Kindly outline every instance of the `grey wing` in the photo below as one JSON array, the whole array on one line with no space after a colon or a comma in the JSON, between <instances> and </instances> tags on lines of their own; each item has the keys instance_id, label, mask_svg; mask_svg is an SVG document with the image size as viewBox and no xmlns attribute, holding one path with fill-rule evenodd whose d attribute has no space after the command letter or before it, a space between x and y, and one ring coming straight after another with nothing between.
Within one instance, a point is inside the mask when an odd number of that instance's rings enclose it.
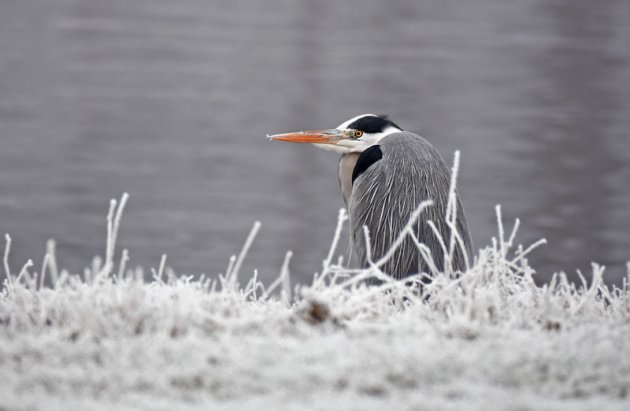
<instances>
[{"instance_id":1,"label":"grey wing","mask_svg":"<svg viewBox=\"0 0 630 411\"><path fill-rule=\"evenodd\" d=\"M369 251L373 262L385 255L408 221L409 217L422 201L431 199L435 204L423 213L414 228L419 241L425 244L431 251L434 262L441 272L444 268L444 252L428 221L433 221L441 235L448 242L450 231L445 222L446 211L450 182L450 171L437 151L429 142L414 134L406 132L402 132L385 137L380 143L382 154L382 159L374 163L354 181L351 197L348 206L350 221L351 247L361 267L366 265L368 254L364 233L364 225L369 230L371 246ZM395 278L401 278L419 272L429 272L429 266L419 254L418 250L411 238L407 237L400 248L382 269ZM463 271L465 267L464 253L470 256L472 244L461 202L458 197L458 230L465 244L465 251L457 247L453 262L453 269Z\"/></svg>"}]
</instances>

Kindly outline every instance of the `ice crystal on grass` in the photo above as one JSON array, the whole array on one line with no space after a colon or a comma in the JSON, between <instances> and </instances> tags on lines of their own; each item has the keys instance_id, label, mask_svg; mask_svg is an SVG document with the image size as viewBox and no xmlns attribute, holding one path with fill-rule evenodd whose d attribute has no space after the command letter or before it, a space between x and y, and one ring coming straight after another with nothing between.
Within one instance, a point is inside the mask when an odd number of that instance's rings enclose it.
<instances>
[{"instance_id":1,"label":"ice crystal on grass","mask_svg":"<svg viewBox=\"0 0 630 411\"><path fill-rule=\"evenodd\" d=\"M215 278L178 278L162 258L151 282L144 282L138 272L125 268L130 255L124 249L117 258L115 244L127 195L119 203L113 200L108 217L105 260L96 259L80 276L57 268L54 242L50 242L39 274L31 261L14 273L8 265L11 237L6 238L4 265L7 277L0 298L0 409L266 409L514 409L627 409L630 384L630 307L627 279L621 288L609 288L603 283L604 267L593 265L592 279L575 285L560 272L544 287L536 287L526 256L539 244L524 248L516 243L517 222L507 235L497 207L498 237L471 259L466 273L434 272L428 285L420 275L396 281L380 271L383 261L372 262L367 269L347 269L336 250L346 216L342 209L331 248L312 284L291 287L288 252L279 278L267 287L255 275L244 283L239 269L261 225L256 222L239 256L231 259L226 273ZM443 244L447 262L458 242L456 233ZM44 286L45 277L50 276L51 287ZM379 285L366 285L375 277Z\"/></svg>"}]
</instances>

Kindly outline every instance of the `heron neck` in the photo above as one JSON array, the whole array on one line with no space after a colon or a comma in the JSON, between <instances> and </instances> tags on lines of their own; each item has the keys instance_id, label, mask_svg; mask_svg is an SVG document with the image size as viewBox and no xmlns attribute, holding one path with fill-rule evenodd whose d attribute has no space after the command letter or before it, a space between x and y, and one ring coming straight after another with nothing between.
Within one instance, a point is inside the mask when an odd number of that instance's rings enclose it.
<instances>
[{"instance_id":1,"label":"heron neck","mask_svg":"<svg viewBox=\"0 0 630 411\"><path fill-rule=\"evenodd\" d=\"M339 163L339 180L342 192L343 198L347 207L352 191L352 174L358 159L361 153L351 152L353 153L342 154Z\"/></svg>"}]
</instances>

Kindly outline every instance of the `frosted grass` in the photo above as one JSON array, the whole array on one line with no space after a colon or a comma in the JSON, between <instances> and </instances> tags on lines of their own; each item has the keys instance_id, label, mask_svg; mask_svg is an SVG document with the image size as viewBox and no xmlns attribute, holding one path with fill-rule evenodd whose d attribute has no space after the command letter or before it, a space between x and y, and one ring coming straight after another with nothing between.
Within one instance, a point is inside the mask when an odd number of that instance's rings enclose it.
<instances>
[{"instance_id":1,"label":"frosted grass","mask_svg":"<svg viewBox=\"0 0 630 411\"><path fill-rule=\"evenodd\" d=\"M341 209L329 254L310 285L291 286L288 251L278 279L266 287L254 274L244 282L239 269L261 225L256 222L240 254L230 259L226 272L213 279L176 276L163 257L147 283L141 271L127 269L128 250L116 254L116 242L127 195L112 201L108 215L105 259L96 258L80 275L57 269L54 242L50 242L38 273L32 260L14 272L7 262L12 240L6 235L3 265L7 275L0 300L0 409L154 409L315 409L390 409L439 410L462 409L628 409L630 384L630 305L627 278L620 289L603 284L604 267L594 264L588 281L572 285L561 272L546 286L536 287L527 257L542 241L525 248L516 242L518 221L507 231L497 206L498 235L470 261L467 273L433 271L433 282L421 287L422 275L395 281L380 271L388 255L363 270L347 268L336 251L347 216ZM446 262L461 243L456 232L442 244ZM400 237L414 234L409 229L429 203L422 204ZM423 256L427 251L417 238L413 238ZM373 277L381 281L376 287L365 285ZM43 286L49 276L51 287ZM457 155L453 175L457 175Z\"/></svg>"}]
</instances>

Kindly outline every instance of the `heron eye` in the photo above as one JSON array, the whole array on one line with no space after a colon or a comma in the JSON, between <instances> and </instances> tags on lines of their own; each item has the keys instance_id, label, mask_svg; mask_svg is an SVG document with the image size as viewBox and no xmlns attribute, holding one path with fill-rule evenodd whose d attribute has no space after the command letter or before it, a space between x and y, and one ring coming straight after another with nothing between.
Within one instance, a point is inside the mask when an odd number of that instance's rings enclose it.
<instances>
[{"instance_id":1,"label":"heron eye","mask_svg":"<svg viewBox=\"0 0 630 411\"><path fill-rule=\"evenodd\" d=\"M363 132L361 131L356 131L355 130L354 135L356 138L360 138L363 134Z\"/></svg>"}]
</instances>

